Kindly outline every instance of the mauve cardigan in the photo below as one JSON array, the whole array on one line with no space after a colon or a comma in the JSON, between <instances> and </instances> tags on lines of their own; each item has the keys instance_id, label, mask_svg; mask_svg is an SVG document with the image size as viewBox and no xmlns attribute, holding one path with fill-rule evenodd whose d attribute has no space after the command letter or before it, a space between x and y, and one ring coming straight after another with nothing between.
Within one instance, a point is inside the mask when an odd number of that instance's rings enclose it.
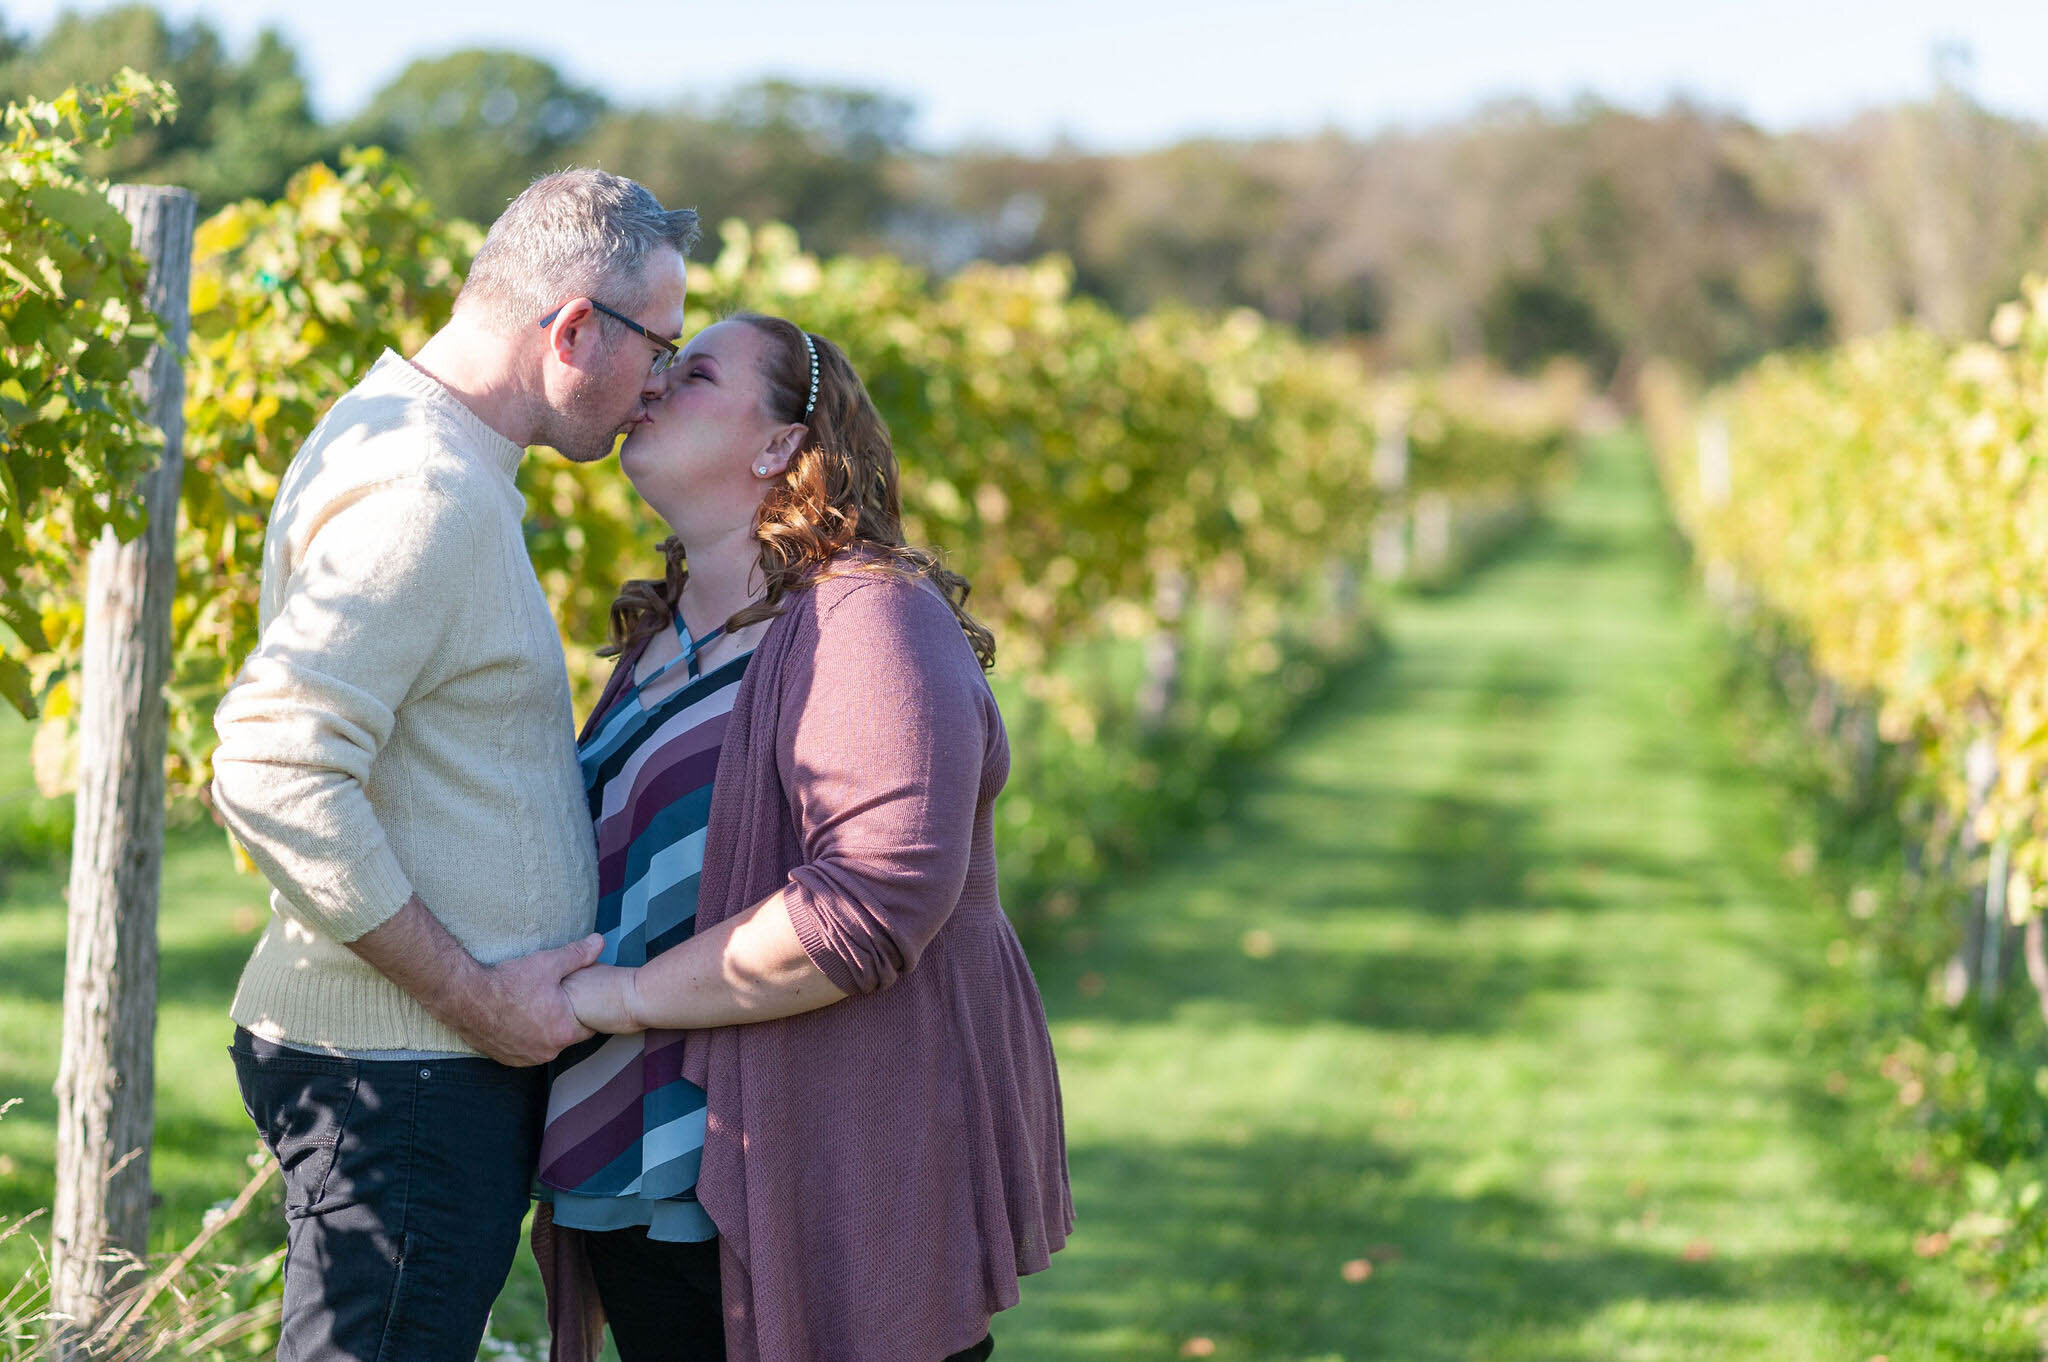
<instances>
[{"instance_id":1,"label":"mauve cardigan","mask_svg":"<svg viewBox=\"0 0 2048 1362\"><path fill-rule=\"evenodd\" d=\"M1023 951L998 901L991 814L1010 761L1001 718L974 654L946 603L927 585L864 571L801 591L768 630L749 666L726 731L715 780L696 926L704 931L784 888L797 934L812 962L850 997L799 1017L692 1032L683 1071L709 1095L699 1198L718 1226L730 1362L935 1362L982 1339L992 1314L1018 1303L1018 1277L1044 1269L1073 1226L1059 1087L1040 997ZM534 1240L551 1291L557 1362L578 1362L596 1340L594 1298L574 1231L554 1231L540 1214ZM630 654L613 678L631 676Z\"/></svg>"}]
</instances>

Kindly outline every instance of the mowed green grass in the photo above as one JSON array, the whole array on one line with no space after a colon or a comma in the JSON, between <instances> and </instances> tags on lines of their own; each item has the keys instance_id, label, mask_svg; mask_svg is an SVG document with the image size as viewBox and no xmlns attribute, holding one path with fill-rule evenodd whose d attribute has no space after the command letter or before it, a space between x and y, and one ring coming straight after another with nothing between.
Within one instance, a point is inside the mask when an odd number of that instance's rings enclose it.
<instances>
[{"instance_id":1,"label":"mowed green grass","mask_svg":"<svg viewBox=\"0 0 2048 1362\"><path fill-rule=\"evenodd\" d=\"M1983 1337L1966 1284L1910 1252L1916 1225L1860 1136L1876 1116L1829 1097L1818 1023L1848 1003L1823 961L1832 918L1776 869L1784 849L1769 795L1731 759L1716 696L1719 639L1672 555L1639 449L1620 442L1601 449L1553 519L1463 589L1395 606L1389 656L1344 678L1237 792L1227 818L1164 852L1145 875L1096 887L1070 925L1033 944L1062 1066L1079 1223L1073 1241L996 1324L1001 1356L1033 1362L1208 1357L1297 1362L1373 1359L1813 1359L2034 1357L2021 1340ZM202 828L175 838L166 867L157 1243L181 1242L241 1181L251 1140L225 1056L227 999L261 916L261 884L234 874L217 834ZM0 1126L0 1213L47 1203L64 939L58 877L12 871L0 894L0 1093L26 1099ZM537 1286L523 1265L498 1314L500 1336L533 1336ZM0 761L12 761L19 729L0 725Z\"/></svg>"},{"instance_id":2,"label":"mowed green grass","mask_svg":"<svg viewBox=\"0 0 2048 1362\"><path fill-rule=\"evenodd\" d=\"M1833 918L1777 870L1785 849L1770 798L1731 758L1716 696L1723 644L1677 565L1639 448L1608 443L1547 525L1462 591L1395 607L1390 658L1341 682L1256 776L1224 823L1142 880L1099 888L1066 940L1036 957L1061 1057L1079 1224L1071 1244L996 1329L1003 1352L1040 1362L1193 1356L1299 1362L1374 1359L1813 1359L2035 1357L2023 1340L1984 1338L1966 1285L1910 1251L1915 1224L1861 1139L1875 1115L1830 1099L1815 1026L1845 1002L1823 964Z\"/></svg>"}]
</instances>

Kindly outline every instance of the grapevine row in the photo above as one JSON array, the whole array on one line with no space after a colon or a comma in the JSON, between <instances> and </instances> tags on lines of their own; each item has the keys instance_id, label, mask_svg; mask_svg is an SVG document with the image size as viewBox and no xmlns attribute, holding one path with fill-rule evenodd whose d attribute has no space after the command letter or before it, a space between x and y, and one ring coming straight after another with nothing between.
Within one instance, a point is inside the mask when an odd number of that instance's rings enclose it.
<instances>
[{"instance_id":1,"label":"grapevine row","mask_svg":"<svg viewBox=\"0 0 2048 1362\"><path fill-rule=\"evenodd\" d=\"M1514 387L1468 374L1424 382L1373 376L1353 351L1309 344L1247 311L1219 317L1174 308L1130 320L1073 291L1071 270L1058 259L1021 267L974 266L939 284L890 257L816 259L784 227L727 224L715 260L692 269L691 328L739 306L789 315L853 355L891 427L903 468L911 538L940 546L975 583L974 604L1001 640L998 676L1023 758L1012 788L1013 870L1055 876L1094 869L1148 802L1184 803L1216 753L1273 731L1330 662L1359 640L1364 611L1352 580L1374 530L1430 495L1443 507L1523 505L1564 463L1577 391L1570 382ZM200 226L195 247L171 731L173 789L204 787L214 702L254 642L264 522L284 467L329 402L359 379L385 346L409 353L445 320L480 230L439 217L402 170L369 149L301 171L278 202L234 204ZM653 571L660 530L611 462L580 467L542 453L523 464L531 556L560 621L579 696L587 701L605 666L594 655L617 583ZM51 571L32 579L37 640L15 629L42 712L38 776L61 787L81 608L71 579ZM1374 480L1391 422L1405 432L1411 471L1398 491Z\"/></svg>"}]
</instances>

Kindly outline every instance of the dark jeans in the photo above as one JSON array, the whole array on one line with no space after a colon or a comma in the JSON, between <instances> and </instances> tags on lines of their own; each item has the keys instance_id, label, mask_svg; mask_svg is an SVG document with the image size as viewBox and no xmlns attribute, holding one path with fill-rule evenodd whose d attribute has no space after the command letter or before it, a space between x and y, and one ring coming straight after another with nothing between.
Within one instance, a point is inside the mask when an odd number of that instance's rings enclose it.
<instances>
[{"instance_id":1,"label":"dark jeans","mask_svg":"<svg viewBox=\"0 0 2048 1362\"><path fill-rule=\"evenodd\" d=\"M650 1239L643 1228L587 1233L587 1253L621 1362L725 1362L717 1240L684 1244ZM995 1350L992 1338L984 1339L940 1362L983 1362Z\"/></svg>"},{"instance_id":2,"label":"dark jeans","mask_svg":"<svg viewBox=\"0 0 2048 1362\"><path fill-rule=\"evenodd\" d=\"M417 1062L356 1060L310 1055L261 1040L238 1028L231 1049L246 1109L283 1172L287 1239L279 1362L474 1362L490 1309L508 1274L519 1240L546 1102L546 1068L512 1069L482 1057Z\"/></svg>"}]
</instances>

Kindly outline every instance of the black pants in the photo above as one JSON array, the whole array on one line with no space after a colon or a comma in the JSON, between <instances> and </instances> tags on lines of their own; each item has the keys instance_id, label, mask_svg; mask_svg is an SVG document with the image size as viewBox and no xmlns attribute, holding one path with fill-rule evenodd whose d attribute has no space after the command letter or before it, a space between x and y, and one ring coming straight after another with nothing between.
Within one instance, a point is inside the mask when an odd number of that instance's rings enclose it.
<instances>
[{"instance_id":1,"label":"black pants","mask_svg":"<svg viewBox=\"0 0 2048 1362\"><path fill-rule=\"evenodd\" d=\"M365 1061L310 1055L238 1031L231 1049L246 1109L284 1173L287 1239L279 1362L474 1362L491 1305L505 1282L518 1244L546 1103L546 1068L513 1069L481 1057L425 1062Z\"/></svg>"},{"instance_id":2,"label":"black pants","mask_svg":"<svg viewBox=\"0 0 2048 1362\"><path fill-rule=\"evenodd\" d=\"M649 1239L643 1228L587 1233L588 1256L621 1362L725 1362L717 1241L681 1243ZM982 1362L994 1352L993 1338L985 1338L941 1362Z\"/></svg>"}]
</instances>

